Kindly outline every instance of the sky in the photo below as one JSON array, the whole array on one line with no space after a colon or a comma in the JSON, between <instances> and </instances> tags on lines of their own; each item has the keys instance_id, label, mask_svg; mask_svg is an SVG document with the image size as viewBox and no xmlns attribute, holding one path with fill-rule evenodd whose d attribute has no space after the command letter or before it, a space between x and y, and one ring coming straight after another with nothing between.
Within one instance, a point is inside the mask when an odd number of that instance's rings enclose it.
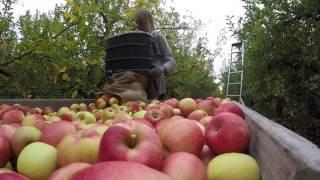
<instances>
[{"instance_id":1,"label":"sky","mask_svg":"<svg viewBox=\"0 0 320 180\"><path fill-rule=\"evenodd\" d=\"M172 0L161 0L161 1L165 7L170 7L171 5L176 8L177 11L182 14L192 14L196 18L200 19L205 24L200 30L201 34L207 36L208 40L208 46L210 50L216 49L216 45L217 39L221 30L227 27L226 22L226 16L229 15L229 16L233 15L237 17L244 15L244 10L241 0ZM17 16L24 14L25 11L29 9L31 12L35 12L37 8L40 12L46 12L50 10L54 9L56 3L65 3L65 0L19 0L15 7L14 11ZM232 42L233 44L237 40L233 38L230 33L228 33L226 43L223 47L222 56L216 58L214 64L214 72L218 75L222 67L223 61L228 60L230 56L230 50Z\"/></svg>"}]
</instances>

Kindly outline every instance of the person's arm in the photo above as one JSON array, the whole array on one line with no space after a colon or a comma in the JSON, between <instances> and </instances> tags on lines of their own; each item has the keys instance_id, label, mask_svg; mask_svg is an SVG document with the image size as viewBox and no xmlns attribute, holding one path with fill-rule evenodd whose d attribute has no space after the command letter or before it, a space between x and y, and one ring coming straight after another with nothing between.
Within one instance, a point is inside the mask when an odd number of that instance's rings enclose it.
<instances>
[{"instance_id":1,"label":"person's arm","mask_svg":"<svg viewBox=\"0 0 320 180\"><path fill-rule=\"evenodd\" d=\"M167 74L171 72L176 66L176 62L169 45L165 37L160 33L159 34L159 45L161 49L163 58L164 58L164 62L163 67L165 74Z\"/></svg>"}]
</instances>

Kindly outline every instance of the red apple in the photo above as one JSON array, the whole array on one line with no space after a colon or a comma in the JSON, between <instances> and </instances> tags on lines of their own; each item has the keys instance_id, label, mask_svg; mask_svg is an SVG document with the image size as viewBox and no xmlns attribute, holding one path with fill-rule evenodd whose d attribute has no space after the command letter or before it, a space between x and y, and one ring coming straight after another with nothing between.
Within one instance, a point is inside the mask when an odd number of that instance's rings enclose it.
<instances>
[{"instance_id":1,"label":"red apple","mask_svg":"<svg viewBox=\"0 0 320 180\"><path fill-rule=\"evenodd\" d=\"M163 128L164 126L165 128L165 125L171 121L173 120L170 119L162 119L164 120L160 120L160 121L156 123L155 128L157 133L160 134Z\"/></svg>"},{"instance_id":2,"label":"red apple","mask_svg":"<svg viewBox=\"0 0 320 180\"><path fill-rule=\"evenodd\" d=\"M213 101L216 107L220 106L220 105L222 101L222 99L220 98L214 98L214 100Z\"/></svg>"},{"instance_id":3,"label":"red apple","mask_svg":"<svg viewBox=\"0 0 320 180\"><path fill-rule=\"evenodd\" d=\"M138 123L134 121L132 121L125 123L120 123L111 127L106 131L101 140L99 155L100 161L132 161L141 163L153 168L159 168L161 164L162 160L162 148L159 136L156 133L153 129L141 123Z\"/></svg>"},{"instance_id":4,"label":"red apple","mask_svg":"<svg viewBox=\"0 0 320 180\"><path fill-rule=\"evenodd\" d=\"M181 110L177 108L174 108L173 110L173 114L174 116L177 115L181 115Z\"/></svg>"},{"instance_id":5,"label":"red apple","mask_svg":"<svg viewBox=\"0 0 320 180\"><path fill-rule=\"evenodd\" d=\"M0 135L0 167L2 167L7 164L7 163L9 160L11 156L10 140L9 142L6 137L4 137L1 133Z\"/></svg>"},{"instance_id":6,"label":"red apple","mask_svg":"<svg viewBox=\"0 0 320 180\"><path fill-rule=\"evenodd\" d=\"M186 117L192 112L197 109L197 104L195 100L191 98L185 98L181 100L180 101L178 106L181 111L182 115L185 117Z\"/></svg>"},{"instance_id":7,"label":"red apple","mask_svg":"<svg viewBox=\"0 0 320 180\"><path fill-rule=\"evenodd\" d=\"M121 111L117 113L116 113L114 117L114 124L121 122L129 121L133 119L132 118L127 112Z\"/></svg>"},{"instance_id":8,"label":"red apple","mask_svg":"<svg viewBox=\"0 0 320 180\"><path fill-rule=\"evenodd\" d=\"M48 179L49 180L69 180L73 175L79 171L80 171L86 168L90 167L90 164L84 163L73 163L68 165L67 165L57 170L52 174L50 176Z\"/></svg>"},{"instance_id":9,"label":"red apple","mask_svg":"<svg viewBox=\"0 0 320 180\"><path fill-rule=\"evenodd\" d=\"M240 108L235 104L231 102L226 102L228 103L224 103L222 104L216 109L215 114L216 115L223 112L228 112L236 114L242 117L243 118L245 118L244 114Z\"/></svg>"},{"instance_id":10,"label":"red apple","mask_svg":"<svg viewBox=\"0 0 320 180\"><path fill-rule=\"evenodd\" d=\"M92 165L91 167L83 169L72 176L70 180L104 180L108 179L113 180L172 180L170 177L163 173L154 169L153 169L141 164L133 162L117 161L114 161L110 162L104 162Z\"/></svg>"},{"instance_id":11,"label":"red apple","mask_svg":"<svg viewBox=\"0 0 320 180\"><path fill-rule=\"evenodd\" d=\"M206 116L202 118L199 122L206 127L208 123L212 120L213 116Z\"/></svg>"},{"instance_id":12,"label":"red apple","mask_svg":"<svg viewBox=\"0 0 320 180\"><path fill-rule=\"evenodd\" d=\"M200 109L199 109L197 110L196 110L190 113L187 118L191 120L195 120L199 121L204 117L209 115L204 111Z\"/></svg>"},{"instance_id":13,"label":"red apple","mask_svg":"<svg viewBox=\"0 0 320 180\"><path fill-rule=\"evenodd\" d=\"M3 122L4 124L17 123L21 123L25 117L24 113L22 111L16 110L10 110L6 112L5 112L2 117Z\"/></svg>"},{"instance_id":14,"label":"red apple","mask_svg":"<svg viewBox=\"0 0 320 180\"><path fill-rule=\"evenodd\" d=\"M13 110L15 109L11 106L4 104L0 106L0 118L2 121L2 117L5 112L12 110Z\"/></svg>"},{"instance_id":15,"label":"red apple","mask_svg":"<svg viewBox=\"0 0 320 180\"><path fill-rule=\"evenodd\" d=\"M219 154L231 152L244 152L248 148L250 140L250 131L249 127L247 123L244 119L237 115L233 113L226 112L222 112L215 116L213 118L209 123L206 128L205 133L205 138L208 145L212 152Z\"/></svg>"},{"instance_id":16,"label":"red apple","mask_svg":"<svg viewBox=\"0 0 320 180\"><path fill-rule=\"evenodd\" d=\"M229 98L226 98L222 100L221 103L222 104L231 102L233 101Z\"/></svg>"},{"instance_id":17,"label":"red apple","mask_svg":"<svg viewBox=\"0 0 320 180\"><path fill-rule=\"evenodd\" d=\"M109 101L112 96L111 94L106 94L100 97L105 100L105 102L109 103Z\"/></svg>"},{"instance_id":18,"label":"red apple","mask_svg":"<svg viewBox=\"0 0 320 180\"><path fill-rule=\"evenodd\" d=\"M184 117L179 115L175 115L174 117L173 115L170 119L172 120L179 119L186 119Z\"/></svg>"},{"instance_id":19,"label":"red apple","mask_svg":"<svg viewBox=\"0 0 320 180\"><path fill-rule=\"evenodd\" d=\"M144 119L148 121L154 125L159 121L163 119L165 119L163 112L158 109L151 109L147 111L144 116Z\"/></svg>"},{"instance_id":20,"label":"red apple","mask_svg":"<svg viewBox=\"0 0 320 180\"><path fill-rule=\"evenodd\" d=\"M43 115L47 115L55 111L54 110L54 109L48 106L44 108L43 109L43 110L41 114Z\"/></svg>"},{"instance_id":21,"label":"red apple","mask_svg":"<svg viewBox=\"0 0 320 180\"><path fill-rule=\"evenodd\" d=\"M179 102L176 98L172 98L165 100L163 103L168 105L172 107L172 108L176 108L178 106Z\"/></svg>"},{"instance_id":22,"label":"red apple","mask_svg":"<svg viewBox=\"0 0 320 180\"><path fill-rule=\"evenodd\" d=\"M51 145L55 147L58 145L62 138L69 134L76 132L76 128L75 127L71 122L65 121L59 121L51 124L49 124L43 127L41 136L40 141Z\"/></svg>"},{"instance_id":23,"label":"red apple","mask_svg":"<svg viewBox=\"0 0 320 180\"><path fill-rule=\"evenodd\" d=\"M159 104L155 103L150 103L145 106L145 110L147 111L157 106Z\"/></svg>"},{"instance_id":24,"label":"red apple","mask_svg":"<svg viewBox=\"0 0 320 180\"><path fill-rule=\"evenodd\" d=\"M154 128L154 126L148 121L144 119L134 119L135 122L141 123L150 127L150 128ZM129 120L128 122L130 122Z\"/></svg>"},{"instance_id":25,"label":"red apple","mask_svg":"<svg viewBox=\"0 0 320 180\"><path fill-rule=\"evenodd\" d=\"M166 118L171 118L174 114L173 108L171 106L164 104L160 104L159 106L159 110L163 113L165 119Z\"/></svg>"},{"instance_id":26,"label":"red apple","mask_svg":"<svg viewBox=\"0 0 320 180\"><path fill-rule=\"evenodd\" d=\"M24 176L12 171L9 171L5 172L0 172L0 179L3 180L30 180L30 179Z\"/></svg>"},{"instance_id":27,"label":"red apple","mask_svg":"<svg viewBox=\"0 0 320 180\"><path fill-rule=\"evenodd\" d=\"M13 151L16 156L17 158L23 149L24 147L33 142L36 142L40 140L41 132L40 130L34 127L30 126L23 126L19 128L18 127L13 136L11 140L11 146Z\"/></svg>"},{"instance_id":28,"label":"red apple","mask_svg":"<svg viewBox=\"0 0 320 180\"><path fill-rule=\"evenodd\" d=\"M46 125L46 121L45 123L43 116L39 114L29 114L29 116L28 114L22 122L21 125L24 126L32 126L38 128L40 130Z\"/></svg>"},{"instance_id":29,"label":"red apple","mask_svg":"<svg viewBox=\"0 0 320 180\"><path fill-rule=\"evenodd\" d=\"M216 98L212 96L210 96L205 99L207 100L214 100Z\"/></svg>"},{"instance_id":30,"label":"red apple","mask_svg":"<svg viewBox=\"0 0 320 180\"><path fill-rule=\"evenodd\" d=\"M37 107L36 108L32 108L28 110L27 114L40 114L41 116L42 112L42 109Z\"/></svg>"},{"instance_id":31,"label":"red apple","mask_svg":"<svg viewBox=\"0 0 320 180\"><path fill-rule=\"evenodd\" d=\"M204 145L201 153L200 158L206 167L207 167L209 163L216 155L212 152L211 152L210 148L206 145Z\"/></svg>"},{"instance_id":32,"label":"red apple","mask_svg":"<svg viewBox=\"0 0 320 180\"><path fill-rule=\"evenodd\" d=\"M172 179L177 180L206 180L206 170L205 166L201 160L196 156L193 154L188 153L184 152L177 152L170 155L164 160L163 165L162 171L171 177Z\"/></svg>"},{"instance_id":33,"label":"red apple","mask_svg":"<svg viewBox=\"0 0 320 180\"><path fill-rule=\"evenodd\" d=\"M207 128L198 121L196 120L189 120L195 123L201 130L201 131L203 134L204 136L205 132L205 128Z\"/></svg>"},{"instance_id":34,"label":"red apple","mask_svg":"<svg viewBox=\"0 0 320 180\"><path fill-rule=\"evenodd\" d=\"M12 126L12 124L8 125L0 125L0 136L1 134L9 141L11 141L13 135L17 128L17 127Z\"/></svg>"},{"instance_id":35,"label":"red apple","mask_svg":"<svg viewBox=\"0 0 320 180\"><path fill-rule=\"evenodd\" d=\"M171 152L187 152L192 153L196 155L200 155L202 148L204 144L204 138L203 134L201 130L195 123L190 121L191 120L183 119L175 119L177 120L172 120L164 125L162 129L159 134L160 136L161 141L165 147L166 146Z\"/></svg>"},{"instance_id":36,"label":"red apple","mask_svg":"<svg viewBox=\"0 0 320 180\"><path fill-rule=\"evenodd\" d=\"M69 121L75 121L76 119L77 113L74 111L68 111L66 112L65 112L60 116L62 120Z\"/></svg>"},{"instance_id":37,"label":"red apple","mask_svg":"<svg viewBox=\"0 0 320 180\"><path fill-rule=\"evenodd\" d=\"M139 111L143 109L140 107L140 103L136 101L130 101L126 103L127 109L128 107L128 112L133 112L134 113Z\"/></svg>"},{"instance_id":38,"label":"red apple","mask_svg":"<svg viewBox=\"0 0 320 180\"><path fill-rule=\"evenodd\" d=\"M198 109L200 109L204 111L209 115L211 116L214 115L215 108L215 104L213 100L202 100L202 101L198 103Z\"/></svg>"},{"instance_id":39,"label":"red apple","mask_svg":"<svg viewBox=\"0 0 320 180\"><path fill-rule=\"evenodd\" d=\"M14 104L12 105L13 109L18 110L24 113L25 114L29 113L27 112L32 108L27 107L29 106L24 106L20 104Z\"/></svg>"},{"instance_id":40,"label":"red apple","mask_svg":"<svg viewBox=\"0 0 320 180\"><path fill-rule=\"evenodd\" d=\"M99 152L99 146L101 138L101 135L96 131L91 129L87 129L85 130L81 130L75 133L65 136L59 143L59 144L57 148L58 154L58 162L60 166L61 167L72 163L79 162L89 163L92 164L98 162Z\"/></svg>"}]
</instances>

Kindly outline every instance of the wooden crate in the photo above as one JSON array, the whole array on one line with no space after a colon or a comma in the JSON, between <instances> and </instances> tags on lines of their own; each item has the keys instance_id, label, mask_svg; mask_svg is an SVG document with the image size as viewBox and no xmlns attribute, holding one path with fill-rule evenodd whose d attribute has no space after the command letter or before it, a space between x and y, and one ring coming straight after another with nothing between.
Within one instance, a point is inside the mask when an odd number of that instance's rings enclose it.
<instances>
[{"instance_id":1,"label":"wooden crate","mask_svg":"<svg viewBox=\"0 0 320 180\"><path fill-rule=\"evenodd\" d=\"M83 103L88 104L96 101L93 99L0 99L0 105L3 104L13 105L14 104L18 104L31 107L38 107L43 108L47 106L49 106L53 108L54 110L58 110L60 107L65 106L69 106L74 103Z\"/></svg>"},{"instance_id":2,"label":"wooden crate","mask_svg":"<svg viewBox=\"0 0 320 180\"><path fill-rule=\"evenodd\" d=\"M250 153L258 162L261 169L261 180L320 180L320 150L316 145L297 134L286 128L270 120L258 113L240 104L237 105L245 112L246 119L249 124L252 131L252 134L250 146ZM93 99L46 99L24 100L18 99L12 100L4 99L0 99L0 104L17 104L26 105L32 107L41 107L50 106L56 110L62 106L69 106L74 103L83 103L87 104L93 102Z\"/></svg>"},{"instance_id":3,"label":"wooden crate","mask_svg":"<svg viewBox=\"0 0 320 180\"><path fill-rule=\"evenodd\" d=\"M262 180L320 180L320 150L316 145L297 134L286 128L270 120L258 113L242 105L238 104L245 114L247 122L248 122L251 128L252 132L250 147L250 153L258 162L261 168L261 172Z\"/></svg>"}]
</instances>

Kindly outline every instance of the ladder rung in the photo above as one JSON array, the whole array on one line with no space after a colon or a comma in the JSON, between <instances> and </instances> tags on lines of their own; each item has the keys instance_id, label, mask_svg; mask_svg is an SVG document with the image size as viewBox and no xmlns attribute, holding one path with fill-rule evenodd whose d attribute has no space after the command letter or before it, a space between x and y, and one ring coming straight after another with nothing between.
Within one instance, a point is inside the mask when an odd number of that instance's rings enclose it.
<instances>
[{"instance_id":1,"label":"ladder rung","mask_svg":"<svg viewBox=\"0 0 320 180\"><path fill-rule=\"evenodd\" d=\"M240 85L242 83L229 83L227 84L236 85Z\"/></svg>"},{"instance_id":2,"label":"ladder rung","mask_svg":"<svg viewBox=\"0 0 320 180\"><path fill-rule=\"evenodd\" d=\"M239 95L226 95L229 96L234 97L237 96L241 96Z\"/></svg>"},{"instance_id":3,"label":"ladder rung","mask_svg":"<svg viewBox=\"0 0 320 180\"><path fill-rule=\"evenodd\" d=\"M244 71L236 71L232 72L230 71L231 74L238 73L242 73Z\"/></svg>"},{"instance_id":4,"label":"ladder rung","mask_svg":"<svg viewBox=\"0 0 320 180\"><path fill-rule=\"evenodd\" d=\"M240 65L241 61L231 61L232 64L236 64L239 63Z\"/></svg>"},{"instance_id":5,"label":"ladder rung","mask_svg":"<svg viewBox=\"0 0 320 180\"><path fill-rule=\"evenodd\" d=\"M237 52L232 52L232 54L241 53L240 51L235 51Z\"/></svg>"}]
</instances>

